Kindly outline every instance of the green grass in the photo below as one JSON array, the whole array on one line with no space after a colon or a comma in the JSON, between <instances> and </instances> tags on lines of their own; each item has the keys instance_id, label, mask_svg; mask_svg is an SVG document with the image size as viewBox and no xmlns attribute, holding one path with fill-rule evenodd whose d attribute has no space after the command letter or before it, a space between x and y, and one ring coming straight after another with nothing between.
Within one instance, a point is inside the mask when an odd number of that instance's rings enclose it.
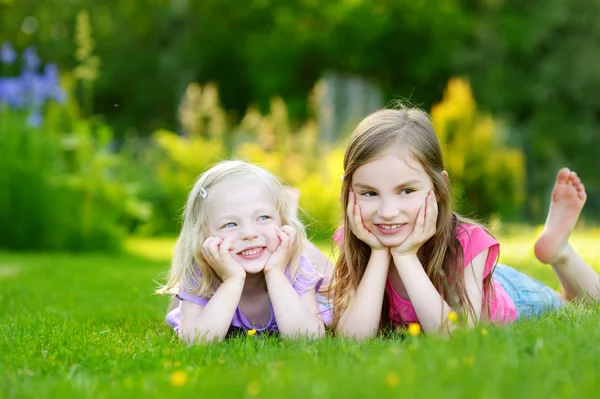
<instances>
[{"instance_id":1,"label":"green grass","mask_svg":"<svg viewBox=\"0 0 600 399\"><path fill-rule=\"evenodd\" d=\"M135 239L128 242L129 254L119 256L89 255L0 253L0 397L80 398L129 397L281 397L285 395L296 398L401 396L412 397L477 398L534 397L550 398L595 397L600 389L597 379L600 354L600 310L594 306L570 309L544 318L522 322L509 327L457 332L452 340L398 336L361 343L329 338L319 342L287 342L274 339L241 338L210 346L185 347L163 322L167 299L152 294L155 280L167 269L173 240L149 240ZM554 287L558 286L549 267L537 264L530 253L535 231L525 229L502 238L502 262L522 268ZM599 230L588 230L573 237L574 245L595 268L600 269Z\"/></svg>"}]
</instances>

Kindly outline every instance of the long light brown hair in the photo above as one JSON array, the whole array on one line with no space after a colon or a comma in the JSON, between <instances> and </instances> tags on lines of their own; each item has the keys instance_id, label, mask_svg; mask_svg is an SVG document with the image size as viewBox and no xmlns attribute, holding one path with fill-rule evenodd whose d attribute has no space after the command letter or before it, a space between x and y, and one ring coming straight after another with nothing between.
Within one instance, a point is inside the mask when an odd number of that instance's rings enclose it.
<instances>
[{"instance_id":1,"label":"long light brown hair","mask_svg":"<svg viewBox=\"0 0 600 399\"><path fill-rule=\"evenodd\" d=\"M437 229L435 235L424 244L419 251L419 257L428 276L444 300L456 311L474 313L474 306L468 298L464 281L463 250L456 234L462 223L478 224L473 221L463 217L454 212L453 199L450 185L444 174L444 166L441 148L428 114L420 109L386 109L375 112L364 119L355 129L349 140L344 159L344 171L341 198L344 215L343 230L343 242L334 272L333 294L334 302L334 326L338 325L342 313L348 304L351 296L355 293L364 274L371 252L371 248L352 233L346 212L354 172L361 166L383 155L391 149L395 148L404 152L419 162L432 181L438 205ZM389 299L385 293L381 317L380 330L389 325ZM492 288L491 272L483 281L483 288L486 293ZM489 317L489 307L485 298L483 308Z\"/></svg>"}]
</instances>

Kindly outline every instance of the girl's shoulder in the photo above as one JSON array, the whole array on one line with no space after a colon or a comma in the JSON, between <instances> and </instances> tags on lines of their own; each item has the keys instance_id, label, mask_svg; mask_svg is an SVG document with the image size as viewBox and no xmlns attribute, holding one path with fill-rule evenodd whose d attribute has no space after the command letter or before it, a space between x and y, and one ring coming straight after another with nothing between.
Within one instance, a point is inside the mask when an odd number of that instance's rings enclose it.
<instances>
[{"instance_id":1,"label":"girl's shoulder","mask_svg":"<svg viewBox=\"0 0 600 399\"><path fill-rule=\"evenodd\" d=\"M457 226L456 232L456 236L460 243L463 249L464 264L467 265L478 255L485 250L488 250L488 262L494 262L499 253L499 243L485 228L480 225L473 223L462 223Z\"/></svg>"},{"instance_id":2,"label":"girl's shoulder","mask_svg":"<svg viewBox=\"0 0 600 399\"><path fill-rule=\"evenodd\" d=\"M495 238L482 226L475 223L465 223L463 222L458 225L456 229L456 236L463 246L466 244L472 245L476 244L481 241L486 242L497 242Z\"/></svg>"}]
</instances>

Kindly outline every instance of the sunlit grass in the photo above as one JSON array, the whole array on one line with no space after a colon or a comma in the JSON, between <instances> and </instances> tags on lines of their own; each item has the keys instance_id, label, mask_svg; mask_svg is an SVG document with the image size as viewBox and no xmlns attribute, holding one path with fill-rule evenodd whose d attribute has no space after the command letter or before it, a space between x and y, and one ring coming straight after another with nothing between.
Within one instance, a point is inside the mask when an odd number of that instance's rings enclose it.
<instances>
[{"instance_id":1,"label":"sunlit grass","mask_svg":"<svg viewBox=\"0 0 600 399\"><path fill-rule=\"evenodd\" d=\"M437 339L413 331L416 336L400 334L359 344L331 337L319 342L285 342L275 338L241 337L217 345L193 347L183 346L163 321L167 299L153 294L155 282L168 268L174 239L136 239L129 240L127 247L131 253L119 256L91 255L0 253L0 397L81 398L130 397L291 397L296 398L365 397L502 398L507 397L595 397L600 388L597 378L600 332L597 328L600 312L597 306L574 308L539 319L525 321L506 328L489 327L457 332L452 340ZM549 267L537 263L531 254L536 232L523 229L517 234L499 235L503 246L502 259L505 263L526 269L550 284L557 285ZM572 243L597 270L600 265L600 255L596 251L600 236L598 230L578 231Z\"/></svg>"}]
</instances>

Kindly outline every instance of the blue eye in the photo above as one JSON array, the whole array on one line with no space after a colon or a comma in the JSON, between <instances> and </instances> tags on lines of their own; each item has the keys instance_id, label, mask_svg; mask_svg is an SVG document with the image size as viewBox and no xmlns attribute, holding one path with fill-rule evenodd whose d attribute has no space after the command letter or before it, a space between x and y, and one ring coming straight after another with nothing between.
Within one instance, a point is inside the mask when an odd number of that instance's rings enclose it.
<instances>
[{"instance_id":1,"label":"blue eye","mask_svg":"<svg viewBox=\"0 0 600 399\"><path fill-rule=\"evenodd\" d=\"M261 216L256 220L262 221L266 220L271 219L271 217L267 215L263 215Z\"/></svg>"},{"instance_id":2,"label":"blue eye","mask_svg":"<svg viewBox=\"0 0 600 399\"><path fill-rule=\"evenodd\" d=\"M237 224L233 222L230 222L222 226L222 228L229 228L236 227L237 225Z\"/></svg>"},{"instance_id":3,"label":"blue eye","mask_svg":"<svg viewBox=\"0 0 600 399\"><path fill-rule=\"evenodd\" d=\"M401 189L400 194L407 195L416 191L410 188L407 188L402 190Z\"/></svg>"}]
</instances>

